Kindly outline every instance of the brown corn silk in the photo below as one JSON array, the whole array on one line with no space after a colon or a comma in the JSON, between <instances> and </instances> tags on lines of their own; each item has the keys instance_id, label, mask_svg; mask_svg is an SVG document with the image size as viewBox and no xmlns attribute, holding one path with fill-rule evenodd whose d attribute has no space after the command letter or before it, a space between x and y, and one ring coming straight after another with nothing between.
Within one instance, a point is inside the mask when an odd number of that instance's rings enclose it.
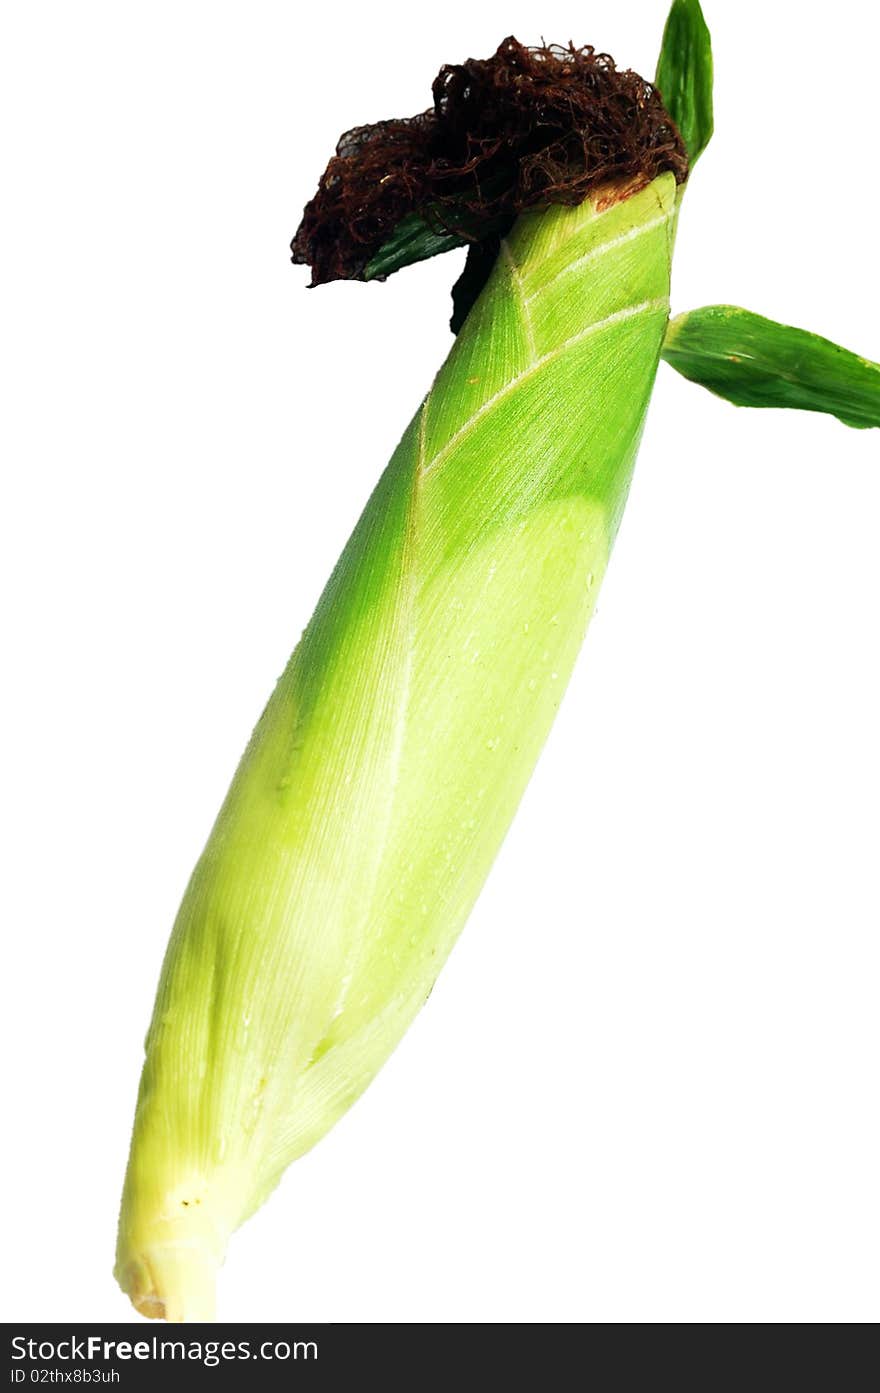
<instances>
[{"instance_id":1,"label":"brown corn silk","mask_svg":"<svg viewBox=\"0 0 880 1393\"><path fill-rule=\"evenodd\" d=\"M341 137L291 244L294 262L311 266L313 286L337 279L362 279L369 263L404 217L417 212L436 230L453 233L473 244L508 228L516 214L542 204L579 205L598 186L622 180L630 193L669 170L680 184L687 178L688 162L684 144L655 87L630 69L618 70L612 58L586 45L527 47L508 36L489 59L442 66L433 84L433 107L417 116L353 128Z\"/></svg>"}]
</instances>

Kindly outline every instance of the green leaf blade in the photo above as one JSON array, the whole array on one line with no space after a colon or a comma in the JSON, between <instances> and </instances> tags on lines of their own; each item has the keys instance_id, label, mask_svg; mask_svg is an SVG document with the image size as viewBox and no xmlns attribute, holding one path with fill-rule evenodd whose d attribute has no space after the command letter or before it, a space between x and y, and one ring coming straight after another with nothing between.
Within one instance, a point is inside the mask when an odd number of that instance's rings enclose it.
<instances>
[{"instance_id":1,"label":"green leaf blade","mask_svg":"<svg viewBox=\"0 0 880 1393\"><path fill-rule=\"evenodd\" d=\"M363 273L364 281L380 280L410 265L467 244L467 237L454 232L435 229L419 213L412 213L401 220L388 239L368 263Z\"/></svg>"},{"instance_id":2,"label":"green leaf blade","mask_svg":"<svg viewBox=\"0 0 880 1393\"><path fill-rule=\"evenodd\" d=\"M720 305L705 307L676 317L669 326L662 357L682 375L736 405L807 410L833 415L847 426L858 428L880 427L880 366L814 333L785 325L738 307Z\"/></svg>"},{"instance_id":3,"label":"green leaf blade","mask_svg":"<svg viewBox=\"0 0 880 1393\"><path fill-rule=\"evenodd\" d=\"M711 37L698 0L674 0L665 27L655 78L655 83L684 140L692 167L709 143L714 129L713 102L713 63Z\"/></svg>"}]
</instances>

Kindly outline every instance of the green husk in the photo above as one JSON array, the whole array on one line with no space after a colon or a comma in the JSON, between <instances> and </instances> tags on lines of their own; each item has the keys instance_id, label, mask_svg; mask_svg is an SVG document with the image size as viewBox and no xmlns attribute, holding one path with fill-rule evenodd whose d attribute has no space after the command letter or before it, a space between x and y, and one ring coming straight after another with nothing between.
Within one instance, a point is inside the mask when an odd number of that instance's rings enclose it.
<instances>
[{"instance_id":1,"label":"green husk","mask_svg":"<svg viewBox=\"0 0 880 1393\"><path fill-rule=\"evenodd\" d=\"M880 427L880 365L839 346L815 333L787 326L734 306L719 305L702 308L673 318L663 346L663 358L682 375L738 406L791 408L831 414L852 428Z\"/></svg>"},{"instance_id":2,"label":"green husk","mask_svg":"<svg viewBox=\"0 0 880 1393\"><path fill-rule=\"evenodd\" d=\"M167 955L149 1036L121 1217L117 1274L139 1310L173 1319L207 1318L211 1311L211 1280L230 1233L266 1198L286 1166L321 1137L370 1081L428 995L488 872L550 727L589 619L625 499L668 317L670 253L676 203L674 179L666 174L642 191L599 211L600 200L523 216L504 245L492 276L370 500L295 654L261 718L185 897Z\"/></svg>"}]
</instances>

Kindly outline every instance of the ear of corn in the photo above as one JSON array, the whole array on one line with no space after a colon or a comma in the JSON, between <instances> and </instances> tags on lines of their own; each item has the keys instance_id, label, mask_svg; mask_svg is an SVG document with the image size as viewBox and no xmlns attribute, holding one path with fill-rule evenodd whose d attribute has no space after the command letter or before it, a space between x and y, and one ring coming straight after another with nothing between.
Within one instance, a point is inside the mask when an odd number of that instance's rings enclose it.
<instances>
[{"instance_id":1,"label":"ear of corn","mask_svg":"<svg viewBox=\"0 0 880 1393\"><path fill-rule=\"evenodd\" d=\"M832 414L847 425L860 428L880 426L880 365L845 349L816 334L776 322L737 307L720 305L702 308L676 317L670 324L663 349L663 358L684 376L737 405L755 407L786 407Z\"/></svg>"},{"instance_id":2,"label":"ear of corn","mask_svg":"<svg viewBox=\"0 0 880 1393\"><path fill-rule=\"evenodd\" d=\"M318 1140L370 1082L425 999L485 879L551 725L588 622L621 514L666 327L676 190L671 174L636 192L606 189L578 208L554 208L521 216L432 389L402 438L255 730L183 901L165 961L146 1053L120 1221L117 1276L141 1312L180 1320L210 1317L214 1275L231 1232L264 1200L288 1164Z\"/></svg>"},{"instance_id":3,"label":"ear of corn","mask_svg":"<svg viewBox=\"0 0 880 1393\"><path fill-rule=\"evenodd\" d=\"M320 1139L370 1082L426 999L482 885L547 735L588 623L623 508L660 352L679 372L738 404L795 406L832 412L849 425L878 425L879 367L819 338L722 305L668 322L669 271L679 191L669 173L646 186L605 186L578 208L554 207L520 215L483 283L504 225L481 226L482 265L455 305L460 336L371 497L305 632L260 719L184 897L165 960L146 1050L119 1226L116 1277L139 1311L173 1320L211 1319L216 1273L231 1233L262 1203L290 1163ZM694 162L712 134L712 48L698 0L673 0L656 79ZM369 280L462 243L427 206L402 218L362 273Z\"/></svg>"}]
</instances>

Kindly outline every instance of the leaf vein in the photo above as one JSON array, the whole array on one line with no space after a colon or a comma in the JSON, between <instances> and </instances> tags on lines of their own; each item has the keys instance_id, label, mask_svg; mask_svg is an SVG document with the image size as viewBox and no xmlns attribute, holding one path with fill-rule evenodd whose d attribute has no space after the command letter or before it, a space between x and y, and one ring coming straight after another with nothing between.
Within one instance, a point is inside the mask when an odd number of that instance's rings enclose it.
<instances>
[{"instance_id":1,"label":"leaf vein","mask_svg":"<svg viewBox=\"0 0 880 1393\"><path fill-rule=\"evenodd\" d=\"M443 463L455 449L472 431L481 419L518 387L541 369L587 338L611 326L642 314L668 308L669 302L668 297L659 297L625 307L597 321L593 322L552 350L538 357L527 367L518 373L486 400L453 434L446 443L422 468L423 477Z\"/></svg>"}]
</instances>

